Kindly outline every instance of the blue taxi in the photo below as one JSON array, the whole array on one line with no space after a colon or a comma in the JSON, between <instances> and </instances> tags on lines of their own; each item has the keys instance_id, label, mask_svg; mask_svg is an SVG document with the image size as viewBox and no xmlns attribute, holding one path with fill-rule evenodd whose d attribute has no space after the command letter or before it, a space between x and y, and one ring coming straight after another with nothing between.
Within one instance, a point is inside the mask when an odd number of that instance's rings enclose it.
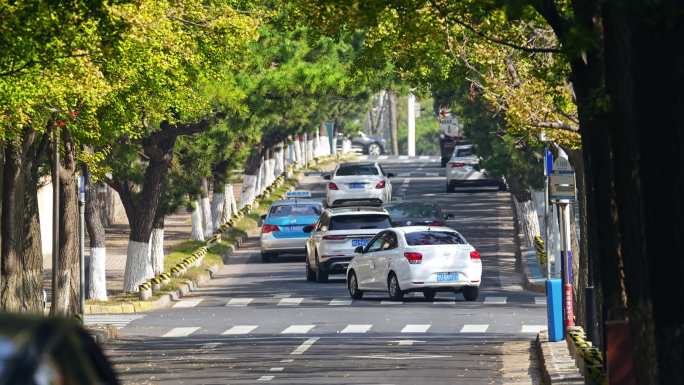
<instances>
[{"instance_id":1,"label":"blue taxi","mask_svg":"<svg viewBox=\"0 0 684 385\"><path fill-rule=\"evenodd\" d=\"M274 202L267 213L261 217L262 224L260 241L262 261L267 262L281 254L292 253L305 255L305 243L310 234L303 231L305 226L316 223L322 211L322 202L310 199L311 195L309 191L293 191L286 194L287 199Z\"/></svg>"}]
</instances>

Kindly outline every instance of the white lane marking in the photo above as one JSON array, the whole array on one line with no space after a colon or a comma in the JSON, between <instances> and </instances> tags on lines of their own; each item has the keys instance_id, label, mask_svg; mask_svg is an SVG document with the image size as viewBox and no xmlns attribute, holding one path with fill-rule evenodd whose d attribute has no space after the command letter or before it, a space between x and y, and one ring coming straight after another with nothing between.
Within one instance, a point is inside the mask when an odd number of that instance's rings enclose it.
<instances>
[{"instance_id":1,"label":"white lane marking","mask_svg":"<svg viewBox=\"0 0 684 385\"><path fill-rule=\"evenodd\" d=\"M423 160L427 160L430 159L430 156L424 155L423 156L419 156L419 159Z\"/></svg>"},{"instance_id":2,"label":"white lane marking","mask_svg":"<svg viewBox=\"0 0 684 385\"><path fill-rule=\"evenodd\" d=\"M310 338L305 341L293 351L289 354L294 355L301 355L309 349L314 344L319 340L319 337L312 337L314 338Z\"/></svg>"},{"instance_id":3,"label":"white lane marking","mask_svg":"<svg viewBox=\"0 0 684 385\"><path fill-rule=\"evenodd\" d=\"M427 172L423 174L427 177L435 177L439 176L439 173Z\"/></svg>"},{"instance_id":4,"label":"white lane marking","mask_svg":"<svg viewBox=\"0 0 684 385\"><path fill-rule=\"evenodd\" d=\"M401 331L401 333L424 333L432 326L429 324L407 324Z\"/></svg>"},{"instance_id":5,"label":"white lane marking","mask_svg":"<svg viewBox=\"0 0 684 385\"><path fill-rule=\"evenodd\" d=\"M277 294L273 295L273 298L286 298L291 297L291 294Z\"/></svg>"},{"instance_id":6,"label":"white lane marking","mask_svg":"<svg viewBox=\"0 0 684 385\"><path fill-rule=\"evenodd\" d=\"M434 300L433 305L454 305L457 303L452 300L453 301L443 300L441 301L435 301Z\"/></svg>"},{"instance_id":7,"label":"white lane marking","mask_svg":"<svg viewBox=\"0 0 684 385\"><path fill-rule=\"evenodd\" d=\"M125 327L131 322L137 319L143 318L145 315L133 314L114 314L112 315L85 315L84 323L85 325L102 324L110 324L114 326L118 329L121 329Z\"/></svg>"},{"instance_id":8,"label":"white lane marking","mask_svg":"<svg viewBox=\"0 0 684 385\"><path fill-rule=\"evenodd\" d=\"M521 333L538 333L542 331L547 329L547 325L523 325L521 329Z\"/></svg>"},{"instance_id":9,"label":"white lane marking","mask_svg":"<svg viewBox=\"0 0 684 385\"><path fill-rule=\"evenodd\" d=\"M276 377L271 375L269 376L265 376L267 375L263 376L262 376L257 379L258 382L267 382L272 380Z\"/></svg>"},{"instance_id":10,"label":"white lane marking","mask_svg":"<svg viewBox=\"0 0 684 385\"><path fill-rule=\"evenodd\" d=\"M255 299L251 298L234 298L230 299L226 306L233 306L240 307L249 305Z\"/></svg>"},{"instance_id":11,"label":"white lane marking","mask_svg":"<svg viewBox=\"0 0 684 385\"><path fill-rule=\"evenodd\" d=\"M173 308L189 308L197 306L197 305L203 301L203 298L191 298L189 299L181 300L181 301L175 304L174 304Z\"/></svg>"},{"instance_id":12,"label":"white lane marking","mask_svg":"<svg viewBox=\"0 0 684 385\"><path fill-rule=\"evenodd\" d=\"M398 346L411 346L415 343L421 343L426 341L414 340L409 339L405 339L403 340L390 341L388 342L397 343Z\"/></svg>"},{"instance_id":13,"label":"white lane marking","mask_svg":"<svg viewBox=\"0 0 684 385\"><path fill-rule=\"evenodd\" d=\"M177 327L179 328L174 328L169 331L161 337L175 338L176 337L186 337L200 329L200 327Z\"/></svg>"},{"instance_id":14,"label":"white lane marking","mask_svg":"<svg viewBox=\"0 0 684 385\"><path fill-rule=\"evenodd\" d=\"M482 333L486 332L489 326L488 324L466 324L461 328L460 332L463 333Z\"/></svg>"},{"instance_id":15,"label":"white lane marking","mask_svg":"<svg viewBox=\"0 0 684 385\"><path fill-rule=\"evenodd\" d=\"M279 301L278 306L296 306L300 304L303 300L303 298L283 298Z\"/></svg>"},{"instance_id":16,"label":"white lane marking","mask_svg":"<svg viewBox=\"0 0 684 385\"><path fill-rule=\"evenodd\" d=\"M410 158L406 155L401 155L397 158L401 160L406 160Z\"/></svg>"},{"instance_id":17,"label":"white lane marking","mask_svg":"<svg viewBox=\"0 0 684 385\"><path fill-rule=\"evenodd\" d=\"M305 334L315 327L315 325L292 325L287 328L280 333L282 334Z\"/></svg>"},{"instance_id":18,"label":"white lane marking","mask_svg":"<svg viewBox=\"0 0 684 385\"><path fill-rule=\"evenodd\" d=\"M282 363L290 363L295 361L292 359L284 359L279 361Z\"/></svg>"},{"instance_id":19,"label":"white lane marking","mask_svg":"<svg viewBox=\"0 0 684 385\"><path fill-rule=\"evenodd\" d=\"M547 304L547 300L546 297L535 297L534 299L534 303L538 305L545 305Z\"/></svg>"},{"instance_id":20,"label":"white lane marking","mask_svg":"<svg viewBox=\"0 0 684 385\"><path fill-rule=\"evenodd\" d=\"M227 330L222 333L222 335L242 335L251 333L254 330L259 326L256 325L236 325Z\"/></svg>"},{"instance_id":21,"label":"white lane marking","mask_svg":"<svg viewBox=\"0 0 684 385\"><path fill-rule=\"evenodd\" d=\"M280 372L284 371L284 367L274 367L269 369L270 372Z\"/></svg>"},{"instance_id":22,"label":"white lane marking","mask_svg":"<svg viewBox=\"0 0 684 385\"><path fill-rule=\"evenodd\" d=\"M339 333L366 333L371 329L372 325L370 324L349 324Z\"/></svg>"},{"instance_id":23,"label":"white lane marking","mask_svg":"<svg viewBox=\"0 0 684 385\"><path fill-rule=\"evenodd\" d=\"M485 297L484 302L484 304L506 304L507 302L507 297Z\"/></svg>"},{"instance_id":24,"label":"white lane marking","mask_svg":"<svg viewBox=\"0 0 684 385\"><path fill-rule=\"evenodd\" d=\"M425 360L423 359L446 358L451 358L451 355L422 355L418 354L416 355L408 353L409 354L393 353L392 355L374 354L370 355L352 356L348 356L352 358L370 359L393 360L409 360L418 359Z\"/></svg>"},{"instance_id":25,"label":"white lane marking","mask_svg":"<svg viewBox=\"0 0 684 385\"><path fill-rule=\"evenodd\" d=\"M352 304L352 300L333 299L333 300L330 301L328 305L331 306L348 306Z\"/></svg>"},{"instance_id":26,"label":"white lane marking","mask_svg":"<svg viewBox=\"0 0 684 385\"><path fill-rule=\"evenodd\" d=\"M381 305L399 305L403 304L403 301L380 301Z\"/></svg>"},{"instance_id":27,"label":"white lane marking","mask_svg":"<svg viewBox=\"0 0 684 385\"><path fill-rule=\"evenodd\" d=\"M221 345L221 343L205 343L200 346L201 349L214 349Z\"/></svg>"}]
</instances>

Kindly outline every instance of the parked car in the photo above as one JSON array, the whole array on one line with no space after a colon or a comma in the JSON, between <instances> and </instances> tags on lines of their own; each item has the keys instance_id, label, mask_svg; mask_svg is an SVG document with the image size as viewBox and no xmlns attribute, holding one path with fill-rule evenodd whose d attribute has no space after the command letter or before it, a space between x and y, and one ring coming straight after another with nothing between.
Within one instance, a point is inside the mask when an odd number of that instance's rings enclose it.
<instances>
[{"instance_id":1,"label":"parked car","mask_svg":"<svg viewBox=\"0 0 684 385\"><path fill-rule=\"evenodd\" d=\"M453 214L443 212L437 204L431 202L409 201L404 201L396 203L392 203L384 206L389 213L393 227L406 226L428 225L431 226L446 226L446 220L454 218Z\"/></svg>"},{"instance_id":2,"label":"parked car","mask_svg":"<svg viewBox=\"0 0 684 385\"><path fill-rule=\"evenodd\" d=\"M369 135L363 132L361 132L351 138L352 149L358 149L362 154L366 154L372 156L377 156L382 155L386 152L387 142L383 137ZM337 144L341 148L344 136L339 133Z\"/></svg>"},{"instance_id":3,"label":"parked car","mask_svg":"<svg viewBox=\"0 0 684 385\"><path fill-rule=\"evenodd\" d=\"M455 187L466 186L496 186L502 191L506 191L506 185L503 179L491 176L486 170L480 167L480 158L475 154L475 150L472 144L466 145L459 145L454 148L453 154L447 164L446 177L446 192L452 192Z\"/></svg>"},{"instance_id":4,"label":"parked car","mask_svg":"<svg viewBox=\"0 0 684 385\"><path fill-rule=\"evenodd\" d=\"M329 181L326 185L326 204L330 207L338 205L353 204L367 204L380 205L391 201L392 191L391 178L394 174L385 172L377 162L372 162L368 163L343 163L337 166L332 174L323 177Z\"/></svg>"},{"instance_id":5,"label":"parked car","mask_svg":"<svg viewBox=\"0 0 684 385\"><path fill-rule=\"evenodd\" d=\"M324 210L317 223L304 228L304 232L311 233L306 245L306 278L310 281L327 282L329 274L345 274L348 263L355 255L354 249L360 246L365 246L370 239L381 230L391 227L390 217L385 209L377 207L347 207L343 208L333 208Z\"/></svg>"},{"instance_id":6,"label":"parked car","mask_svg":"<svg viewBox=\"0 0 684 385\"><path fill-rule=\"evenodd\" d=\"M401 300L406 292L421 291L426 299L432 300L438 291L461 292L467 301L475 301L479 295L479 287L481 282L482 266L480 255L459 233L452 229L444 227L415 226L388 229L380 232L365 246L358 246L355 251L357 254L350 263L347 272L347 285L350 296L354 299L360 299L366 291L387 292L392 300Z\"/></svg>"}]
</instances>

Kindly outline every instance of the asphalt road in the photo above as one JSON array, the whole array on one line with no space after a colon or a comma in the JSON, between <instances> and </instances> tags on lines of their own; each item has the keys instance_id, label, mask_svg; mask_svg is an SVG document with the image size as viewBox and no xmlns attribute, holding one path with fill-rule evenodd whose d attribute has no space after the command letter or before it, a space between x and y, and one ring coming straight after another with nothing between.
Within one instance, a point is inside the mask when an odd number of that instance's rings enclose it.
<instances>
[{"instance_id":1,"label":"asphalt road","mask_svg":"<svg viewBox=\"0 0 684 385\"><path fill-rule=\"evenodd\" d=\"M439 293L435 301L425 301L420 294L409 296L402 302L391 302L384 294L369 294L362 300L350 301L342 276L332 276L328 284L306 282L302 256L285 257L268 264L261 264L256 239L240 250L211 282L176 304L173 308L142 315L100 316L119 325L121 338L107 350L124 383L162 384L411 384L538 384L537 360L530 346L539 329L545 327L545 298L521 288L521 278L515 268L514 228L509 194L491 190L466 190L446 195L444 172L436 158L381 157L383 168L398 175L392 180L395 198L437 201L445 210L456 215L448 224L462 233L482 254L484 273L479 302L465 302L460 294ZM304 186L322 197L323 179L312 174L304 180Z\"/></svg>"}]
</instances>

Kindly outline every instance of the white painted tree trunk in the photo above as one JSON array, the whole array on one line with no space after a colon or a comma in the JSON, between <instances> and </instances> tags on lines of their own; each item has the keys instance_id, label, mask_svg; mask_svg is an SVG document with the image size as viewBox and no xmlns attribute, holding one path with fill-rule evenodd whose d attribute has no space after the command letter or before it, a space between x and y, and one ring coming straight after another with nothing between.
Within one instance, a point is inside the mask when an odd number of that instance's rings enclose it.
<instances>
[{"instance_id":1,"label":"white painted tree trunk","mask_svg":"<svg viewBox=\"0 0 684 385\"><path fill-rule=\"evenodd\" d=\"M192 225L191 236L192 240L199 241L204 241L204 233L202 219L202 214L199 202L196 199L195 203L194 208L192 212L191 219Z\"/></svg>"},{"instance_id":2,"label":"white painted tree trunk","mask_svg":"<svg viewBox=\"0 0 684 385\"><path fill-rule=\"evenodd\" d=\"M148 242L128 241L127 256L124 274L123 291L129 293L138 291L138 286L153 276L152 266L150 258L150 246Z\"/></svg>"},{"instance_id":3,"label":"white painted tree trunk","mask_svg":"<svg viewBox=\"0 0 684 385\"><path fill-rule=\"evenodd\" d=\"M302 142L300 136L297 136L294 143L294 153L295 157L294 161L295 163L300 165L304 163L303 154L304 152L302 146L303 148Z\"/></svg>"},{"instance_id":4,"label":"white painted tree trunk","mask_svg":"<svg viewBox=\"0 0 684 385\"><path fill-rule=\"evenodd\" d=\"M274 165L274 173L273 173L275 177L276 178L281 175L284 171L284 147L281 147L275 154Z\"/></svg>"},{"instance_id":5,"label":"white painted tree trunk","mask_svg":"<svg viewBox=\"0 0 684 385\"><path fill-rule=\"evenodd\" d=\"M223 207L221 213L221 217L219 221L221 225L222 224L228 221L231 217L233 213L228 189L230 185L232 191L232 185L228 184L224 184L224 196Z\"/></svg>"},{"instance_id":6,"label":"white painted tree trunk","mask_svg":"<svg viewBox=\"0 0 684 385\"><path fill-rule=\"evenodd\" d=\"M211 214L212 218L213 228L216 229L224 222L223 219L224 215L223 215L225 208L225 192L214 192L211 203Z\"/></svg>"},{"instance_id":7,"label":"white painted tree trunk","mask_svg":"<svg viewBox=\"0 0 684 385\"><path fill-rule=\"evenodd\" d=\"M307 164L313 160L314 158L314 140L315 139L312 138L308 139L307 148L308 151L307 156Z\"/></svg>"},{"instance_id":8,"label":"white painted tree trunk","mask_svg":"<svg viewBox=\"0 0 684 385\"><path fill-rule=\"evenodd\" d=\"M267 187L273 184L277 175L276 172L276 158L274 157L267 160L268 168L268 183ZM278 154L274 154L275 157Z\"/></svg>"},{"instance_id":9,"label":"white painted tree trunk","mask_svg":"<svg viewBox=\"0 0 684 385\"><path fill-rule=\"evenodd\" d=\"M260 194L263 190L263 185L264 165L264 160L262 156L257 173L257 180L256 185L255 196Z\"/></svg>"},{"instance_id":10,"label":"white painted tree trunk","mask_svg":"<svg viewBox=\"0 0 684 385\"><path fill-rule=\"evenodd\" d=\"M164 228L153 228L151 235L150 244L150 250L152 266L152 271L155 276L162 273L164 270Z\"/></svg>"},{"instance_id":11,"label":"white painted tree trunk","mask_svg":"<svg viewBox=\"0 0 684 385\"><path fill-rule=\"evenodd\" d=\"M231 216L238 211L238 207L234 192L234 187L231 183L226 186L226 195L227 193L226 199L227 201L230 205L230 214Z\"/></svg>"},{"instance_id":12,"label":"white painted tree trunk","mask_svg":"<svg viewBox=\"0 0 684 385\"><path fill-rule=\"evenodd\" d=\"M257 175L244 175L244 177L240 199L240 208L244 207L252 202L257 194L256 195L257 183Z\"/></svg>"},{"instance_id":13,"label":"white painted tree trunk","mask_svg":"<svg viewBox=\"0 0 684 385\"><path fill-rule=\"evenodd\" d=\"M202 213L202 224L205 240L211 237L214 231L213 226L212 218L210 201L208 197L202 197L200 201Z\"/></svg>"},{"instance_id":14,"label":"white painted tree trunk","mask_svg":"<svg viewBox=\"0 0 684 385\"><path fill-rule=\"evenodd\" d=\"M309 153L309 142L308 135L306 132L303 136L302 145L302 157L303 157L302 162L303 166L308 164L310 160Z\"/></svg>"},{"instance_id":15,"label":"white painted tree trunk","mask_svg":"<svg viewBox=\"0 0 684 385\"><path fill-rule=\"evenodd\" d=\"M106 247L95 247L90 249L90 258L89 271L90 281L88 298L101 301L107 301L106 274Z\"/></svg>"}]
</instances>

